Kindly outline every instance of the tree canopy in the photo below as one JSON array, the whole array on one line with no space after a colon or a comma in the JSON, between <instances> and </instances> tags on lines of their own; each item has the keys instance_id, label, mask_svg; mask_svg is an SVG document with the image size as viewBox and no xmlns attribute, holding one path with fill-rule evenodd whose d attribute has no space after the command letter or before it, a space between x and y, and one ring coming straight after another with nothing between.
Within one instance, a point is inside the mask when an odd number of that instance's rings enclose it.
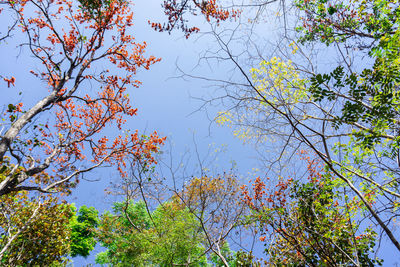
<instances>
[{"instance_id":1,"label":"tree canopy","mask_svg":"<svg viewBox=\"0 0 400 267\"><path fill-rule=\"evenodd\" d=\"M390 259L381 247L392 247L395 259L400 251L398 225L400 158L400 51L400 3L396 0L300 0L286 1L162 0L159 7L165 17L146 20L149 30L181 36L180 42L204 38L209 42L199 54L198 66L208 65L211 75L177 67L181 77L195 85L199 79L209 85L199 99L211 122L208 133L212 136L213 125L224 126L252 150L259 164L245 167L253 171L243 172L236 161L218 167L217 154L210 144L205 161L199 151L208 150L194 141L195 151L186 152L180 157L164 146L166 137L156 131L140 132L141 127L131 123L142 103L133 102L132 89L142 86L139 71L148 71L162 59L147 53L148 43L136 39L133 23L137 17L132 11L134 2L123 0L8 0L1 3L0 14L8 24L0 34L0 45L24 65L18 73L5 72L0 74L5 89L0 127L0 263L9 266L65 266L79 256L89 257L100 248L94 263L108 266L377 266ZM75 207L71 195L85 175L99 176L105 174L112 182L106 192L114 198L112 207ZM24 77L37 81L32 88L21 81ZM33 89L36 98L27 99ZM243 156L225 154L223 158ZM154 105L155 112L164 112ZM11 51L10 45L20 49Z\"/></svg>"}]
</instances>

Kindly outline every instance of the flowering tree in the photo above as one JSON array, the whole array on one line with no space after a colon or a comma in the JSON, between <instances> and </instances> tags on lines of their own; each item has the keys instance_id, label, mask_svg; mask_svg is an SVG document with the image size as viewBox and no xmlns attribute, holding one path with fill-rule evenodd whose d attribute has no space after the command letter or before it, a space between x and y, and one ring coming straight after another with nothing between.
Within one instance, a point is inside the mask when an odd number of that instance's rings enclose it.
<instances>
[{"instance_id":1,"label":"flowering tree","mask_svg":"<svg viewBox=\"0 0 400 267\"><path fill-rule=\"evenodd\" d=\"M10 103L3 115L3 126L0 142L0 163L9 160L14 163L12 170L0 181L0 196L14 191L33 190L47 193L63 191L67 192L76 183L71 179L102 165L116 165L122 176L126 176L124 158L130 156L144 162L154 162L152 155L164 141L155 132L148 136L142 136L137 132L123 131L123 126L128 117L136 115L137 109L131 106L129 95L127 91L128 87L137 87L142 83L134 78L139 68L147 69L161 59L145 55L146 42L139 43L127 32L133 24L133 14L129 8L129 2L116 0L106 1L89 1L83 0L79 2L43 0L33 1L4 1L7 8L2 14L14 18L25 41L19 44L27 54L42 64L30 73L38 78L48 92L35 104L24 109L24 103ZM115 126L118 131L123 133L107 137L103 131L111 125ZM19 86L14 77L3 77L7 86ZM88 91L88 87L95 88Z\"/></svg>"},{"instance_id":2,"label":"flowering tree","mask_svg":"<svg viewBox=\"0 0 400 267\"><path fill-rule=\"evenodd\" d=\"M303 182L295 179L280 179L275 188L266 188L266 184L258 177L250 190L245 186L242 187L242 200L252 211L249 222L256 224L260 230L260 240L266 246L267 262L272 265L281 264L292 264L304 266L335 266L349 264L353 266L372 266L381 265L382 261L376 258L372 258L370 254L374 249L377 233L373 230L373 226L362 228L358 218L366 209L357 197L352 198L343 192L344 184L341 180L332 176L330 172L325 172L319 160L312 159L303 152L302 158L307 164L307 181ZM371 204L376 199L372 191L368 199Z\"/></svg>"}]
</instances>

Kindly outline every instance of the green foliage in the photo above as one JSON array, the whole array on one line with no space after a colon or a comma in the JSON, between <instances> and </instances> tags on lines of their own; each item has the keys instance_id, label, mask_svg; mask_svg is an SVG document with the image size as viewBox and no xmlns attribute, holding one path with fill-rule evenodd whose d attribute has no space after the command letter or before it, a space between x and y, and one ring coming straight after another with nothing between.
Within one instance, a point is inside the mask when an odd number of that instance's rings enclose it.
<instances>
[{"instance_id":1,"label":"green foliage","mask_svg":"<svg viewBox=\"0 0 400 267\"><path fill-rule=\"evenodd\" d=\"M113 3L114 1L110 0L78 0L80 4L80 8L84 11L84 14L94 20L98 23L103 23L110 19L109 14L109 10L113 8ZM129 3L125 0L115 0L119 3L125 5ZM81 36L81 41L86 41L86 36Z\"/></svg>"},{"instance_id":2,"label":"green foliage","mask_svg":"<svg viewBox=\"0 0 400 267\"><path fill-rule=\"evenodd\" d=\"M329 73L321 74L315 74L310 80L309 92L312 100L323 106L333 106L332 111L329 115L329 119L337 134L350 137L344 142L340 141L336 143L338 149L334 149L336 154L346 155L334 163L339 165L340 173L346 177L360 178L365 181L359 182L364 194L382 192L398 197L399 189L393 175L396 171L388 166L399 166L399 157L400 139L399 135L400 93L398 89L400 84L400 31L398 27L399 23L400 8L397 1L376 0L370 1L352 0L345 4L322 0L298 1L298 7L305 12L303 32L301 40L307 42L321 41L329 45L335 41L343 41L356 37L360 39L357 43L352 43L352 47L359 45L372 61L372 65L359 71L347 70L341 64ZM334 7L335 11L327 12L330 7Z\"/></svg>"},{"instance_id":3,"label":"green foliage","mask_svg":"<svg viewBox=\"0 0 400 267\"><path fill-rule=\"evenodd\" d=\"M302 18L304 24L296 29L302 33L300 41L305 42L320 41L328 45L334 42L342 42L346 41L350 38L355 38L360 37L371 40L374 39L379 40L380 38L384 42L386 37L395 33L398 29L398 17L400 10L397 1L379 0L374 0L370 1L364 0L351 0L346 2L327 0L297 0L296 4L299 9L304 12Z\"/></svg>"},{"instance_id":4,"label":"green foliage","mask_svg":"<svg viewBox=\"0 0 400 267\"><path fill-rule=\"evenodd\" d=\"M246 267L259 267L261 266L261 262L257 261L255 261L255 257L251 251L249 252L245 252L240 250L236 252L235 266Z\"/></svg>"},{"instance_id":5,"label":"green foliage","mask_svg":"<svg viewBox=\"0 0 400 267\"><path fill-rule=\"evenodd\" d=\"M354 72L346 73L343 66L339 66L330 73L326 74L317 74L312 77L309 89L314 101L337 101L340 105L341 113L334 118L334 126L338 129L341 124L353 125L362 122L364 127L360 127L354 134L362 147L370 148L381 141L397 127L399 110L400 94L397 89L400 81L400 32L398 28L400 10L396 1L376 0L372 1L358 0L353 0L346 3L338 3L333 1L319 0L306 1L300 0L297 6L307 14L303 17L304 25L301 29L303 33L301 40L311 42L319 40L329 45L335 41L343 41L353 37L361 38L369 43L367 52L374 60L373 66L365 69L358 73ZM391 145L398 146L396 138Z\"/></svg>"},{"instance_id":6,"label":"green foliage","mask_svg":"<svg viewBox=\"0 0 400 267\"><path fill-rule=\"evenodd\" d=\"M97 242L95 238L95 230L99 223L98 215L98 211L92 207L81 206L79 210L77 216L74 216L70 223L71 231L71 253L70 253L72 257L80 256L87 257L94 248Z\"/></svg>"},{"instance_id":7,"label":"green foliage","mask_svg":"<svg viewBox=\"0 0 400 267\"><path fill-rule=\"evenodd\" d=\"M96 263L101 264L111 264L117 266L125 266L129 265L138 266L171 266L177 264L188 264L191 266L207 266L207 260L204 249L201 243L204 239L199 224L194 215L167 202L161 205L149 215L143 202L133 203L115 203L113 213L108 212L103 214L98 231L98 237L102 245L107 248L107 251L98 254L96 258Z\"/></svg>"},{"instance_id":8,"label":"green foliage","mask_svg":"<svg viewBox=\"0 0 400 267\"><path fill-rule=\"evenodd\" d=\"M359 260L360 266L376 266L382 263L381 259L371 258L371 254L374 252L375 242L377 234L371 227L363 228L357 220L363 210L363 206L357 198L350 200L343 193L343 182L338 179L334 179L328 171L320 172L321 166L316 162L308 159L308 182L303 182L296 180L281 181L277 186L275 192L271 189L265 190L265 184L258 180L254 185L254 197L245 191L245 201L254 213L248 218L260 227L262 235L260 239L266 246L270 244L265 250L268 257L267 262L275 266L325 266L352 265ZM266 241L268 235L270 239Z\"/></svg>"},{"instance_id":9,"label":"green foliage","mask_svg":"<svg viewBox=\"0 0 400 267\"><path fill-rule=\"evenodd\" d=\"M362 235L356 237L355 234L359 229L360 225L352 222L357 213L356 206L357 202L343 203L340 206L337 201L343 201L337 190L334 186L335 182L328 177L322 177L320 182L314 181L306 183L294 182L290 196L293 200L292 205L294 205L297 218L299 221L294 223L304 232L301 234L307 236L308 240L309 248L304 250L304 257L307 263L313 263L319 266L341 264L350 264L350 259L345 254L353 256L356 254L361 266L376 266L380 261L376 259L371 259L369 255L374 251L376 234L371 228L367 228ZM319 246L323 246L320 250Z\"/></svg>"},{"instance_id":10,"label":"green foliage","mask_svg":"<svg viewBox=\"0 0 400 267\"><path fill-rule=\"evenodd\" d=\"M85 12L88 15L92 18L95 19L99 19L103 16L102 15L109 6L111 1L109 0L79 0L81 7Z\"/></svg>"},{"instance_id":11,"label":"green foliage","mask_svg":"<svg viewBox=\"0 0 400 267\"><path fill-rule=\"evenodd\" d=\"M2 266L46 266L62 264L66 263L70 248L69 238L70 234L69 221L73 216L73 212L70 204L59 204L56 198L48 197L41 201L31 201L25 192L5 195L1 197L0 236L0 249L2 249L15 234L16 237L6 250L0 261Z\"/></svg>"},{"instance_id":12,"label":"green foliage","mask_svg":"<svg viewBox=\"0 0 400 267\"><path fill-rule=\"evenodd\" d=\"M74 211L73 206L67 203L60 203L59 199L51 195L42 195L34 199L26 192L13 192L0 197L0 251L6 247L4 253L0 257L0 265L5 266L47 266L62 265L68 262L67 257L70 251L70 238L71 230L68 224L74 215ZM15 166L9 163L7 156L1 164L0 173L0 181L4 180L5 178ZM16 176L22 170L19 167L15 173Z\"/></svg>"}]
</instances>

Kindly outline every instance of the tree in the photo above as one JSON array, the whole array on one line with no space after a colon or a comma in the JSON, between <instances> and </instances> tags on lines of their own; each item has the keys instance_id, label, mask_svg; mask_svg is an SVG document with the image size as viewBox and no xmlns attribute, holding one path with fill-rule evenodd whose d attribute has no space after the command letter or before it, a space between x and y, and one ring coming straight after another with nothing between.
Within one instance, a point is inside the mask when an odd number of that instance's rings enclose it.
<instances>
[{"instance_id":1,"label":"tree","mask_svg":"<svg viewBox=\"0 0 400 267\"><path fill-rule=\"evenodd\" d=\"M245 214L245 210L239 199L239 194L240 188L236 177L232 174L226 174L215 177L204 176L199 178L194 177L183 187L181 191L177 191L173 197L173 201L183 209L187 209L194 217L198 222L207 243L206 247L213 252L213 253L223 266L230 266L229 260L232 256L227 258L226 255L229 255L229 247L227 247L227 240L230 236L231 232L238 228L241 218Z\"/></svg>"},{"instance_id":2,"label":"tree","mask_svg":"<svg viewBox=\"0 0 400 267\"><path fill-rule=\"evenodd\" d=\"M63 201L51 194L43 194L32 197L25 191L20 192L14 192L0 197L1 202L0 209L0 262L5 265L17 266L29 264L30 265L52 265L56 266L68 263L68 257L84 256L88 256L91 250L93 250L96 243L95 236L95 229L98 224L98 212L93 208L81 207L78 212L73 204L70 204ZM14 165L3 165L0 175L2 177L7 176Z\"/></svg>"},{"instance_id":3,"label":"tree","mask_svg":"<svg viewBox=\"0 0 400 267\"><path fill-rule=\"evenodd\" d=\"M327 5L317 1L312 1L309 6L305 4L304 8L311 11L312 15L304 22L304 27L309 27L309 31L302 36L301 41L314 41L319 40L329 45L336 41L345 43L352 39L359 39L360 43L353 46L367 49L365 51L374 63L370 66L360 70L355 69L350 65L337 67L329 73L323 74L316 74L311 78L309 90L316 102L332 105L336 101L335 110L331 112L325 112L327 121L338 131L347 133L349 137L348 143L338 141L336 145L341 147L345 155L344 159L335 160L327 156L321 156L324 160L329 162L330 168L338 173L342 177L350 175L361 181L361 185L368 191L353 189L363 201L373 217L383 229L397 249L400 250L400 244L386 224L392 220L395 212L392 203L398 201L399 195L396 179L399 170L390 166L399 166L398 131L398 117L399 111L397 106L399 82L398 78L399 44L398 14L399 6L391 1L354 1L347 5ZM378 200L391 199L379 208L372 209L365 199L365 195L372 191L384 197ZM322 29L309 26L307 22L314 24L320 21ZM388 209L388 214L379 215L380 209ZM329 22L333 22L331 27L324 26ZM349 151L358 151L356 155ZM321 5L317 12L316 5ZM364 164L370 165L364 168Z\"/></svg>"},{"instance_id":4,"label":"tree","mask_svg":"<svg viewBox=\"0 0 400 267\"><path fill-rule=\"evenodd\" d=\"M46 265L66 263L70 248L70 240L71 230L69 226L70 221L74 216L74 211L72 206L68 204L59 202L59 199L51 195L41 195L32 200L29 196L27 192L14 192L0 197L0 262L4 265L17 266L26 264L33 265ZM10 173L14 166L5 161L2 166L0 174L0 178L4 178ZM19 167L16 172L22 171Z\"/></svg>"},{"instance_id":5,"label":"tree","mask_svg":"<svg viewBox=\"0 0 400 267\"><path fill-rule=\"evenodd\" d=\"M58 199L51 196L42 197L33 201L29 199L26 192L21 192L2 196L2 205L1 210L2 216L0 222L1 231L0 260L4 265L18 266L26 264L35 265L64 265L69 262L68 257L73 257L80 256L87 257L94 248L97 242L95 238L95 228L97 227L98 219L96 210L82 206L76 215L76 209L72 204L60 203Z\"/></svg>"},{"instance_id":6,"label":"tree","mask_svg":"<svg viewBox=\"0 0 400 267\"><path fill-rule=\"evenodd\" d=\"M18 44L30 58L34 58L40 65L37 70L32 70L31 74L37 77L45 89L41 100L24 111L22 103L10 103L4 113L3 126L0 142L0 161L4 162L7 154L15 166L0 182L0 196L23 190L46 192L67 192L76 184L78 176L102 165L116 165L121 175L126 175L124 157L134 157L141 161L155 162L152 155L164 141L155 132L148 136L140 135L137 131L131 132L127 131L108 137L103 133L106 126L114 125L118 131L122 131L127 118L134 116L137 110L131 106L127 86L139 87L140 83L135 77L136 72L141 68L147 69L161 59L144 56L146 43L136 42L133 36L128 34L128 30L132 25L133 16L127 1L83 1L74 3L67 1L33 1L6 1L7 9L1 14L15 19L24 41ZM13 77L4 79L8 86L18 86L18 81ZM87 90L88 85L95 89ZM31 181L37 183L32 186Z\"/></svg>"},{"instance_id":7,"label":"tree","mask_svg":"<svg viewBox=\"0 0 400 267\"><path fill-rule=\"evenodd\" d=\"M398 136L398 46L398 4L394 1L351 1L347 3L317 1L294 1L293 5L301 20L285 20L283 36L273 54L264 54L265 50L250 33L242 51L231 41L241 39L236 30L215 30L214 34L218 45L217 52L212 51L203 57L209 61L213 58L219 63L229 60L235 68L229 79L222 83L226 95L207 102L214 104L218 101L228 107L216 116L216 121L234 127L234 133L247 141L254 141L265 151L276 151L276 156L271 160L271 153L264 158L269 170L277 165L277 172L283 172L282 167L294 166L293 155L301 149L310 149L323 161L333 174L346 183L349 192L361 201L371 216L398 250L400 245L393 231L399 194L397 181L399 161ZM368 199L371 194L376 195L379 200L372 203ZM320 63L327 60L327 52L331 60L327 64ZM361 65L359 58L365 58Z\"/></svg>"},{"instance_id":8,"label":"tree","mask_svg":"<svg viewBox=\"0 0 400 267\"><path fill-rule=\"evenodd\" d=\"M351 199L345 194L343 183L340 179L333 177L330 173L325 171L318 160L313 160L303 152L303 160L307 162L308 182L301 182L297 180L281 178L275 188L266 189L266 185L257 177L250 192L243 186L243 201L253 210L252 215L248 217L249 222L255 222L260 229L260 240L265 243L267 260L268 264L274 266L294 265L309 266L341 266L345 265L360 266L372 266L381 265L382 261L371 257L374 248L377 234L372 226L362 227L359 218L365 208L361 202L355 198Z\"/></svg>"},{"instance_id":9,"label":"tree","mask_svg":"<svg viewBox=\"0 0 400 267\"><path fill-rule=\"evenodd\" d=\"M3 265L12 266L18 266L27 264L32 265L43 265L62 264L67 262L70 246L69 240L71 231L69 227L69 221L73 216L73 212L71 206L67 204L57 204L58 200L50 196L45 198L30 201L26 192L18 192L1 197L0 240L0 261Z\"/></svg>"},{"instance_id":10,"label":"tree","mask_svg":"<svg viewBox=\"0 0 400 267\"><path fill-rule=\"evenodd\" d=\"M282 37L269 55L267 47L258 36L267 30L256 31L256 24L265 20L271 21L260 8L256 13L256 20L246 20L247 13L241 12L242 21L228 29L212 28L217 49L205 53L202 57L209 64L214 59L219 65L229 61L234 65L227 80L199 77L217 83L222 82L225 98L218 92L216 98L205 101L213 105L230 103L227 108L216 116L216 122L234 127L234 134L245 140L255 141L265 151L276 151L276 157L266 156L265 164L271 170L275 164L278 172L283 172L282 166L294 166L293 155L302 148L312 150L326 165L334 175L342 180L353 195L362 202L372 219L380 227L396 248L400 251L400 244L393 232L399 194L397 181L399 161L398 131L399 43L398 15L399 7L397 1L361 1L355 0L343 3L335 1L317 0L308 1L296 0L285 5L282 0L280 14L283 10L283 24L280 30ZM240 28L250 29L247 35L240 35ZM378 200L371 203L370 195L375 195ZM260 6L267 6L270 2L259 1ZM326 65L327 55L332 59ZM197 76L184 74L192 78Z\"/></svg>"},{"instance_id":11,"label":"tree","mask_svg":"<svg viewBox=\"0 0 400 267\"><path fill-rule=\"evenodd\" d=\"M203 253L210 258L216 256L224 266L230 266L234 260L236 254L227 249L227 243L232 241L235 245L235 249L239 247L245 251L241 255L245 258L249 249L240 246L244 235L248 237L249 232L241 228L240 218L247 212L239 199L240 193L240 184L234 168L219 175L213 175L205 168L215 163L215 158L220 153L210 145L210 151L204 159L200 160L199 153L197 159L200 167L199 176L193 174L195 169L191 164L191 156L189 152L178 161L173 161L171 155L160 154L157 160L160 164L153 166L132 161L129 175L119 184L109 192L113 194L120 194L126 199L126 203L133 201L140 201L144 203L147 214L151 217L152 211L161 209L166 200L178 210L183 210L189 214L199 227L198 231L202 238ZM216 155L210 154L213 149Z\"/></svg>"},{"instance_id":12,"label":"tree","mask_svg":"<svg viewBox=\"0 0 400 267\"><path fill-rule=\"evenodd\" d=\"M198 219L187 207L178 204L175 199L160 204L153 212L149 213L145 202L115 202L113 213L107 212L102 215L96 236L107 250L96 255L96 263L104 265L109 264L120 266L130 265L141 266L229 266L233 267L240 266L260 266L256 264L252 265L253 257L250 253L232 251L227 241L221 244L218 252L209 253L210 247L208 239Z\"/></svg>"},{"instance_id":13,"label":"tree","mask_svg":"<svg viewBox=\"0 0 400 267\"><path fill-rule=\"evenodd\" d=\"M151 213L148 213L144 202L132 203L119 202L121 203L115 203L113 213L107 212L102 215L98 230L98 238L103 246L108 250L97 255L96 262L100 264L112 264L118 266L132 265L139 266L171 266L178 265L201 266L206 266L207 261L202 243L204 237L199 229L199 225L192 214L184 209L180 209L171 203L164 203Z\"/></svg>"}]
</instances>

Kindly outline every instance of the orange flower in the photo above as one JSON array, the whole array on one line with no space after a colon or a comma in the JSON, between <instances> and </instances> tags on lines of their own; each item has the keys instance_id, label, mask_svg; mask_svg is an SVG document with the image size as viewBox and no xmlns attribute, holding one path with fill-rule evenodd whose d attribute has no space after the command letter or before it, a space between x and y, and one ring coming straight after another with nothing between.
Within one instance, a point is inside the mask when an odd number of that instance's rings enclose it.
<instances>
[{"instance_id":1,"label":"orange flower","mask_svg":"<svg viewBox=\"0 0 400 267\"><path fill-rule=\"evenodd\" d=\"M4 81L6 81L8 85L8 89L10 86L11 83L14 87L15 85L15 77L12 76L10 79L6 78L4 78Z\"/></svg>"}]
</instances>

